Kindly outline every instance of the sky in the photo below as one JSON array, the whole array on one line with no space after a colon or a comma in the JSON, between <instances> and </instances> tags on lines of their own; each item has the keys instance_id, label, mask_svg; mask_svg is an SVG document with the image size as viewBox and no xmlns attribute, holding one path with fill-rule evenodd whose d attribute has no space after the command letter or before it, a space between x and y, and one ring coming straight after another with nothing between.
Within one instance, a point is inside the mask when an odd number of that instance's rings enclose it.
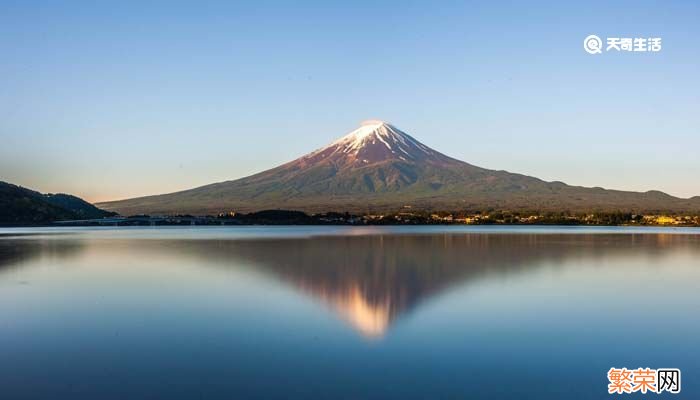
<instances>
[{"instance_id":1,"label":"sky","mask_svg":"<svg viewBox=\"0 0 700 400\"><path fill-rule=\"evenodd\" d=\"M245 176L287 162L327 144L356 128L363 119L385 119L430 147L471 164L579 185L642 191L657 189L683 198L700 194L700 3L688 1L486 2L444 1L328 1L114 2L0 1L0 179L44 192L67 192L94 202L171 192ZM583 50L583 39L592 33L601 37L661 37L661 52L605 52L592 55Z\"/></svg>"}]
</instances>

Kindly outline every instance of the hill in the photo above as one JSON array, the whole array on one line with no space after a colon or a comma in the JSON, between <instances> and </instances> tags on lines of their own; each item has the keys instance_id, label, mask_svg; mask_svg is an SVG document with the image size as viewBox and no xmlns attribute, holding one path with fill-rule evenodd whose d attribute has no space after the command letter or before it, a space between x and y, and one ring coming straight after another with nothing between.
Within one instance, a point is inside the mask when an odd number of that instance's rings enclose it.
<instances>
[{"instance_id":1,"label":"hill","mask_svg":"<svg viewBox=\"0 0 700 400\"><path fill-rule=\"evenodd\" d=\"M102 210L87 202L74 196L63 194L51 194L45 195L41 193L12 184L0 181L0 225L10 226L15 225L41 225L50 223L54 221L93 218L99 218L114 215L114 213Z\"/></svg>"},{"instance_id":2,"label":"hill","mask_svg":"<svg viewBox=\"0 0 700 400\"><path fill-rule=\"evenodd\" d=\"M78 219L96 219L116 215L116 213L103 210L98 208L92 204L78 197L67 194L60 193L58 194L47 194L43 195L44 199L49 203L74 213Z\"/></svg>"}]
</instances>

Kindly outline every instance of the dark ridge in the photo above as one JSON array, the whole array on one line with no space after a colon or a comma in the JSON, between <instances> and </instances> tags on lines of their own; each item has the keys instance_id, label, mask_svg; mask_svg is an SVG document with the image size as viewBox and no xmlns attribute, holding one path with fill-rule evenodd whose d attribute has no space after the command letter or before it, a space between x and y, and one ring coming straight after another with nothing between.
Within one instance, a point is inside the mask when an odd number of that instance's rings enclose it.
<instances>
[{"instance_id":1,"label":"dark ridge","mask_svg":"<svg viewBox=\"0 0 700 400\"><path fill-rule=\"evenodd\" d=\"M46 195L23 187L0 181L0 226L25 226L46 225L56 221L71 220L91 218L101 218L117 214L102 210L77 197L63 194L53 195Z\"/></svg>"}]
</instances>

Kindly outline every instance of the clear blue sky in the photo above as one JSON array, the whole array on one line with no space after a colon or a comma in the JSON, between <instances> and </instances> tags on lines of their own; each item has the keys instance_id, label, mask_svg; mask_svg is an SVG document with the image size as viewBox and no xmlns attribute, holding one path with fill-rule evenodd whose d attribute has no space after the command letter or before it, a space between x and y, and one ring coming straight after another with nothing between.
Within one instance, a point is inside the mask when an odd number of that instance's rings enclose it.
<instances>
[{"instance_id":1,"label":"clear blue sky","mask_svg":"<svg viewBox=\"0 0 700 400\"><path fill-rule=\"evenodd\" d=\"M684 197L700 195L700 3L691 1L509 2L302 2L60 2L0 1L0 179L47 192L69 192L97 201L168 192L240 177L289 161L329 142L355 128L362 119L385 119L437 150L479 166L508 170L579 185L636 190L658 189ZM583 51L582 41L589 33L605 37L662 37L661 53L608 53L592 56Z\"/></svg>"}]
</instances>

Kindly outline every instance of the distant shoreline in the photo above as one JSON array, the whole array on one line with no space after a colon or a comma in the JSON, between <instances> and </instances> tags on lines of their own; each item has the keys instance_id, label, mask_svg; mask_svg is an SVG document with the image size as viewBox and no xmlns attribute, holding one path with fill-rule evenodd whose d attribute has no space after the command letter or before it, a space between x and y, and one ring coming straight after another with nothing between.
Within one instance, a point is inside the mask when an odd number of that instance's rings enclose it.
<instances>
[{"instance_id":1,"label":"distant shoreline","mask_svg":"<svg viewBox=\"0 0 700 400\"><path fill-rule=\"evenodd\" d=\"M626 212L605 212L576 214L560 213L514 213L501 211L488 213L402 211L392 213L359 215L332 212L310 215L300 211L284 210L267 210L248 214L230 213L212 216L174 215L155 216L139 215L126 217L116 216L96 219L64 220L38 223L0 222L0 227L45 227L68 226L222 226L274 226L279 225L302 226L412 226L429 226L433 225L446 226L484 226L488 225L507 226L608 226L637 227L700 227L700 216L692 215L636 214Z\"/></svg>"}]
</instances>

